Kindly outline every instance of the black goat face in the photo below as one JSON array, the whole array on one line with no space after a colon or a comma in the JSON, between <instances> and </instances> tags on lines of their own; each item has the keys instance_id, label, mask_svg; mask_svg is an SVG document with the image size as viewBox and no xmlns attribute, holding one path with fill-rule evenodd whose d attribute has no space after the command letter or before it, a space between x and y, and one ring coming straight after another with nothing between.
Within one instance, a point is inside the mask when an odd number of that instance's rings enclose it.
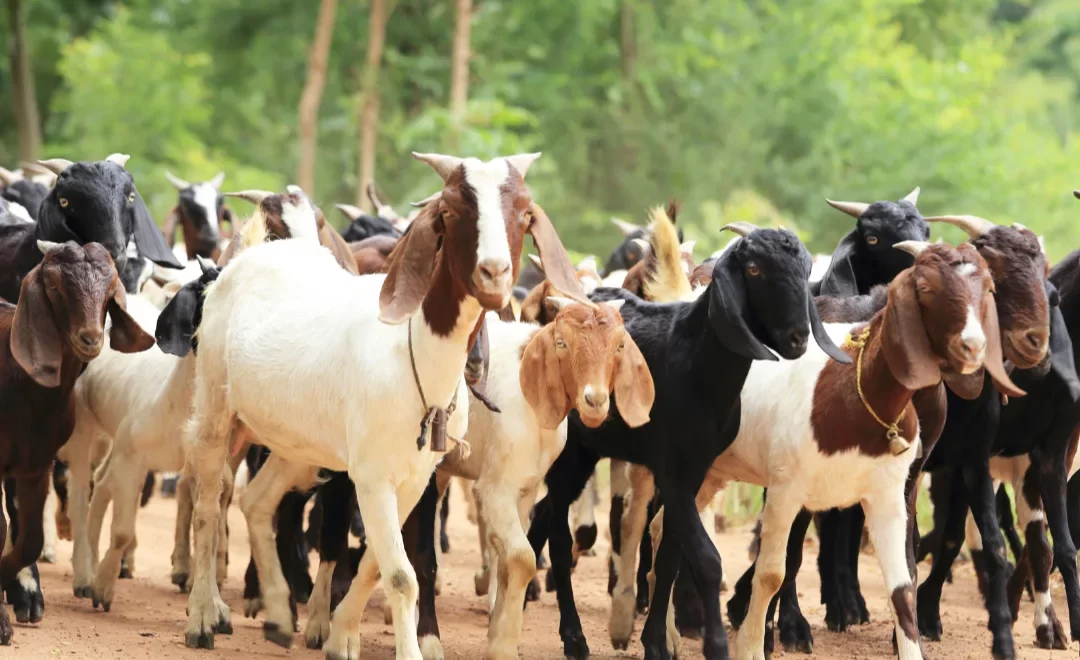
<instances>
[{"instance_id":1,"label":"black goat face","mask_svg":"<svg viewBox=\"0 0 1080 660\"><path fill-rule=\"evenodd\" d=\"M224 199L217 188L210 182L194 184L179 192L179 205L182 211L197 231L200 242L206 243L212 247L217 245L221 238L220 222L223 215Z\"/></svg>"},{"instance_id":2,"label":"black goat face","mask_svg":"<svg viewBox=\"0 0 1080 660\"><path fill-rule=\"evenodd\" d=\"M905 241L928 241L930 234L930 226L912 203L904 199L897 202L883 201L871 204L857 220L856 229L860 243L859 248L877 264L886 281L890 281L903 270L914 265L914 257L905 251L894 249L894 244Z\"/></svg>"}]
</instances>

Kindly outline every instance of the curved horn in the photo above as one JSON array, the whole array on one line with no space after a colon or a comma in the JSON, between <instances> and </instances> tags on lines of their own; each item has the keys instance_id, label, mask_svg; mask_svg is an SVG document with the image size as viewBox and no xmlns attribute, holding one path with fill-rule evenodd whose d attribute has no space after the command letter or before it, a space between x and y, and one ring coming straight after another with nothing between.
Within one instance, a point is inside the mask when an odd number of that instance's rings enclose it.
<instances>
[{"instance_id":1,"label":"curved horn","mask_svg":"<svg viewBox=\"0 0 1080 660\"><path fill-rule=\"evenodd\" d=\"M22 179L23 177L19 173L0 167L0 181L6 186Z\"/></svg>"},{"instance_id":2,"label":"curved horn","mask_svg":"<svg viewBox=\"0 0 1080 660\"><path fill-rule=\"evenodd\" d=\"M126 163L130 158L130 154L114 153L106 157L105 161L113 163L121 167L126 167Z\"/></svg>"},{"instance_id":3,"label":"curved horn","mask_svg":"<svg viewBox=\"0 0 1080 660\"><path fill-rule=\"evenodd\" d=\"M58 176L66 169L74 164L72 161L59 158L44 160L39 160L36 162Z\"/></svg>"},{"instance_id":4,"label":"curved horn","mask_svg":"<svg viewBox=\"0 0 1080 660\"><path fill-rule=\"evenodd\" d=\"M223 197L234 197L246 200L254 204L258 205L267 198L275 194L271 192L260 190L246 190L244 191L223 193Z\"/></svg>"},{"instance_id":5,"label":"curved horn","mask_svg":"<svg viewBox=\"0 0 1080 660\"><path fill-rule=\"evenodd\" d=\"M532 254L527 255L531 261L536 268L542 273L544 273L544 270L542 262L539 256Z\"/></svg>"},{"instance_id":6,"label":"curved horn","mask_svg":"<svg viewBox=\"0 0 1080 660\"><path fill-rule=\"evenodd\" d=\"M944 222L955 226L965 231L971 239L976 239L984 235L997 225L987 220L977 216L967 215L944 215L942 216L932 216L924 219L928 222Z\"/></svg>"},{"instance_id":7,"label":"curved horn","mask_svg":"<svg viewBox=\"0 0 1080 660\"><path fill-rule=\"evenodd\" d=\"M834 201L826 198L827 203L834 208L853 217L858 218L869 208L870 204L856 202Z\"/></svg>"},{"instance_id":8,"label":"curved horn","mask_svg":"<svg viewBox=\"0 0 1080 660\"><path fill-rule=\"evenodd\" d=\"M735 222L727 224L720 228L721 233L726 230L731 231L743 237L745 237L752 232L759 228L749 222Z\"/></svg>"},{"instance_id":9,"label":"curved horn","mask_svg":"<svg viewBox=\"0 0 1080 660\"><path fill-rule=\"evenodd\" d=\"M439 191L421 200L415 202L411 202L410 205L414 207L420 208L424 207L433 202L441 198L442 191Z\"/></svg>"},{"instance_id":10,"label":"curved horn","mask_svg":"<svg viewBox=\"0 0 1080 660\"><path fill-rule=\"evenodd\" d=\"M643 229L643 227L637 225L612 216L610 220L620 231L624 236L628 236L638 231Z\"/></svg>"},{"instance_id":11,"label":"curved horn","mask_svg":"<svg viewBox=\"0 0 1080 660\"><path fill-rule=\"evenodd\" d=\"M192 187L190 183L173 175L170 171L166 170L164 174L167 180L178 190L183 190Z\"/></svg>"},{"instance_id":12,"label":"curved horn","mask_svg":"<svg viewBox=\"0 0 1080 660\"><path fill-rule=\"evenodd\" d=\"M63 249L64 245L61 243L43 240L37 240L37 247L44 255L48 256L49 254Z\"/></svg>"},{"instance_id":13,"label":"curved horn","mask_svg":"<svg viewBox=\"0 0 1080 660\"><path fill-rule=\"evenodd\" d=\"M216 267L216 264L212 261L206 258L201 255L195 255L201 270L204 274Z\"/></svg>"},{"instance_id":14,"label":"curved horn","mask_svg":"<svg viewBox=\"0 0 1080 660\"><path fill-rule=\"evenodd\" d=\"M225 171L219 171L208 183L214 188L219 190L223 182L225 175Z\"/></svg>"},{"instance_id":15,"label":"curved horn","mask_svg":"<svg viewBox=\"0 0 1080 660\"><path fill-rule=\"evenodd\" d=\"M931 245L929 242L923 241L902 241L894 244L893 247L911 254L917 256Z\"/></svg>"},{"instance_id":16,"label":"curved horn","mask_svg":"<svg viewBox=\"0 0 1080 660\"><path fill-rule=\"evenodd\" d=\"M910 203L916 207L921 190L921 188L917 186L907 195L901 199Z\"/></svg>"},{"instance_id":17,"label":"curved horn","mask_svg":"<svg viewBox=\"0 0 1080 660\"><path fill-rule=\"evenodd\" d=\"M534 153L530 153L518 154L506 157L507 162L515 168L524 180L528 171L533 162L541 156L541 152Z\"/></svg>"},{"instance_id":18,"label":"curved horn","mask_svg":"<svg viewBox=\"0 0 1080 660\"><path fill-rule=\"evenodd\" d=\"M335 207L340 211L351 221L358 219L363 213L362 209L356 206L348 204L336 204Z\"/></svg>"},{"instance_id":19,"label":"curved horn","mask_svg":"<svg viewBox=\"0 0 1080 660\"><path fill-rule=\"evenodd\" d=\"M440 176L444 182L448 180L449 176L462 164L464 159L458 157L432 153L426 153L412 152L413 157L431 166Z\"/></svg>"}]
</instances>

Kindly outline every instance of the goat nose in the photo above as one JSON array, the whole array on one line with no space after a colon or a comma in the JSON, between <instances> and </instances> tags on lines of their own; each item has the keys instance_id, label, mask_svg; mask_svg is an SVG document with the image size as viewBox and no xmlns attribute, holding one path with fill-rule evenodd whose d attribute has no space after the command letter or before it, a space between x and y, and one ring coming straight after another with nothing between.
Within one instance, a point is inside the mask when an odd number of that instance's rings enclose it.
<instances>
[{"instance_id":1,"label":"goat nose","mask_svg":"<svg viewBox=\"0 0 1080 660\"><path fill-rule=\"evenodd\" d=\"M795 330L790 333L788 338L790 346L795 349L797 349L805 347L807 343L809 334L807 330Z\"/></svg>"},{"instance_id":2,"label":"goat nose","mask_svg":"<svg viewBox=\"0 0 1080 660\"><path fill-rule=\"evenodd\" d=\"M1040 330L1029 330L1024 337L1029 346L1033 349L1037 350L1042 348L1046 341L1046 333Z\"/></svg>"},{"instance_id":3,"label":"goat nose","mask_svg":"<svg viewBox=\"0 0 1080 660\"><path fill-rule=\"evenodd\" d=\"M510 269L510 265L508 261L501 259L485 259L478 264L481 277L483 283L496 282L504 276L509 274Z\"/></svg>"},{"instance_id":4,"label":"goat nose","mask_svg":"<svg viewBox=\"0 0 1080 660\"><path fill-rule=\"evenodd\" d=\"M968 339L964 339L961 343L961 345L966 357L973 360L980 358L985 347L985 340L981 338L972 338Z\"/></svg>"},{"instance_id":5,"label":"goat nose","mask_svg":"<svg viewBox=\"0 0 1080 660\"><path fill-rule=\"evenodd\" d=\"M598 391L588 388L587 388L584 394L585 401L590 406L594 408L599 408L606 404L608 400L608 395L606 392Z\"/></svg>"},{"instance_id":6,"label":"goat nose","mask_svg":"<svg viewBox=\"0 0 1080 660\"><path fill-rule=\"evenodd\" d=\"M79 331L78 336L79 340L85 348L96 348L100 342L103 334L100 331L86 329Z\"/></svg>"}]
</instances>

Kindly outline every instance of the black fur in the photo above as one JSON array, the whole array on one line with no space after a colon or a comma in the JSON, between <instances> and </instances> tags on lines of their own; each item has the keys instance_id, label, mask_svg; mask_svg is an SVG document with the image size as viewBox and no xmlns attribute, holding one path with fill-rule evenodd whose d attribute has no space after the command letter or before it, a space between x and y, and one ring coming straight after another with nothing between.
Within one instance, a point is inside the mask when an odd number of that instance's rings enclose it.
<instances>
[{"instance_id":1,"label":"black fur","mask_svg":"<svg viewBox=\"0 0 1080 660\"><path fill-rule=\"evenodd\" d=\"M218 278L221 269L211 266L198 279L185 284L168 303L158 318L155 334L156 341L163 352L180 357L186 356L189 351L197 353L198 342L195 333L201 321L204 291L209 284Z\"/></svg>"},{"instance_id":2,"label":"black fur","mask_svg":"<svg viewBox=\"0 0 1080 660\"><path fill-rule=\"evenodd\" d=\"M50 188L40 183L25 179L13 183L5 188L0 194L3 199L20 204L26 209L31 218L36 221L38 217L39 208L44 199L48 196Z\"/></svg>"},{"instance_id":3,"label":"black fur","mask_svg":"<svg viewBox=\"0 0 1080 660\"><path fill-rule=\"evenodd\" d=\"M342 231L341 237L348 243L360 241L378 235L385 235L400 239L402 234L395 228L391 222L379 216L364 214L354 220Z\"/></svg>"}]
</instances>

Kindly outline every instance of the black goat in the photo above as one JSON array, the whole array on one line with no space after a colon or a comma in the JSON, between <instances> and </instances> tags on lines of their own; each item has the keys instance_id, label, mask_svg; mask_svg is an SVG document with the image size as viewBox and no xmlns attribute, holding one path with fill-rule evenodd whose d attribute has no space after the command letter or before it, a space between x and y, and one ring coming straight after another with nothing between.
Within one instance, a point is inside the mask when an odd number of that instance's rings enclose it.
<instances>
[{"instance_id":1,"label":"black goat","mask_svg":"<svg viewBox=\"0 0 1080 660\"><path fill-rule=\"evenodd\" d=\"M346 204L337 204L336 207L350 222L341 235L346 242L352 243L376 236L383 235L400 238L401 234L388 219L375 215L366 214L358 207Z\"/></svg>"},{"instance_id":2,"label":"black goat","mask_svg":"<svg viewBox=\"0 0 1080 660\"><path fill-rule=\"evenodd\" d=\"M656 397L649 424L630 430L615 413L598 430L587 429L575 414L570 417L567 446L546 475L548 494L537 506L529 537L537 555L549 539L561 616L560 631L566 657L585 658L589 652L573 598L570 570L572 540L567 519L570 503L579 495L601 455L648 466L665 501L665 523L676 531L663 537L655 563L656 583L651 609L642 634L646 659L667 658L665 622L668 598L681 556L685 554L702 597L706 614L704 653L709 660L727 657L727 639L719 613L720 559L697 514L694 499L710 464L735 439L739 424L739 394L753 359L778 359L766 346L788 360L803 355L811 331L822 348L837 360L850 361L826 336L811 300L807 284L812 258L796 237L788 231L758 230L742 223L731 228L745 236L715 263L712 282L699 299L691 303L649 304L622 290L597 289L593 300L623 299L624 326L640 348L656 382Z\"/></svg>"},{"instance_id":3,"label":"black goat","mask_svg":"<svg viewBox=\"0 0 1080 660\"><path fill-rule=\"evenodd\" d=\"M24 207L32 220L37 220L40 206L49 193L48 187L36 181L25 179L21 179L5 186L0 196L7 201L17 203Z\"/></svg>"}]
</instances>

